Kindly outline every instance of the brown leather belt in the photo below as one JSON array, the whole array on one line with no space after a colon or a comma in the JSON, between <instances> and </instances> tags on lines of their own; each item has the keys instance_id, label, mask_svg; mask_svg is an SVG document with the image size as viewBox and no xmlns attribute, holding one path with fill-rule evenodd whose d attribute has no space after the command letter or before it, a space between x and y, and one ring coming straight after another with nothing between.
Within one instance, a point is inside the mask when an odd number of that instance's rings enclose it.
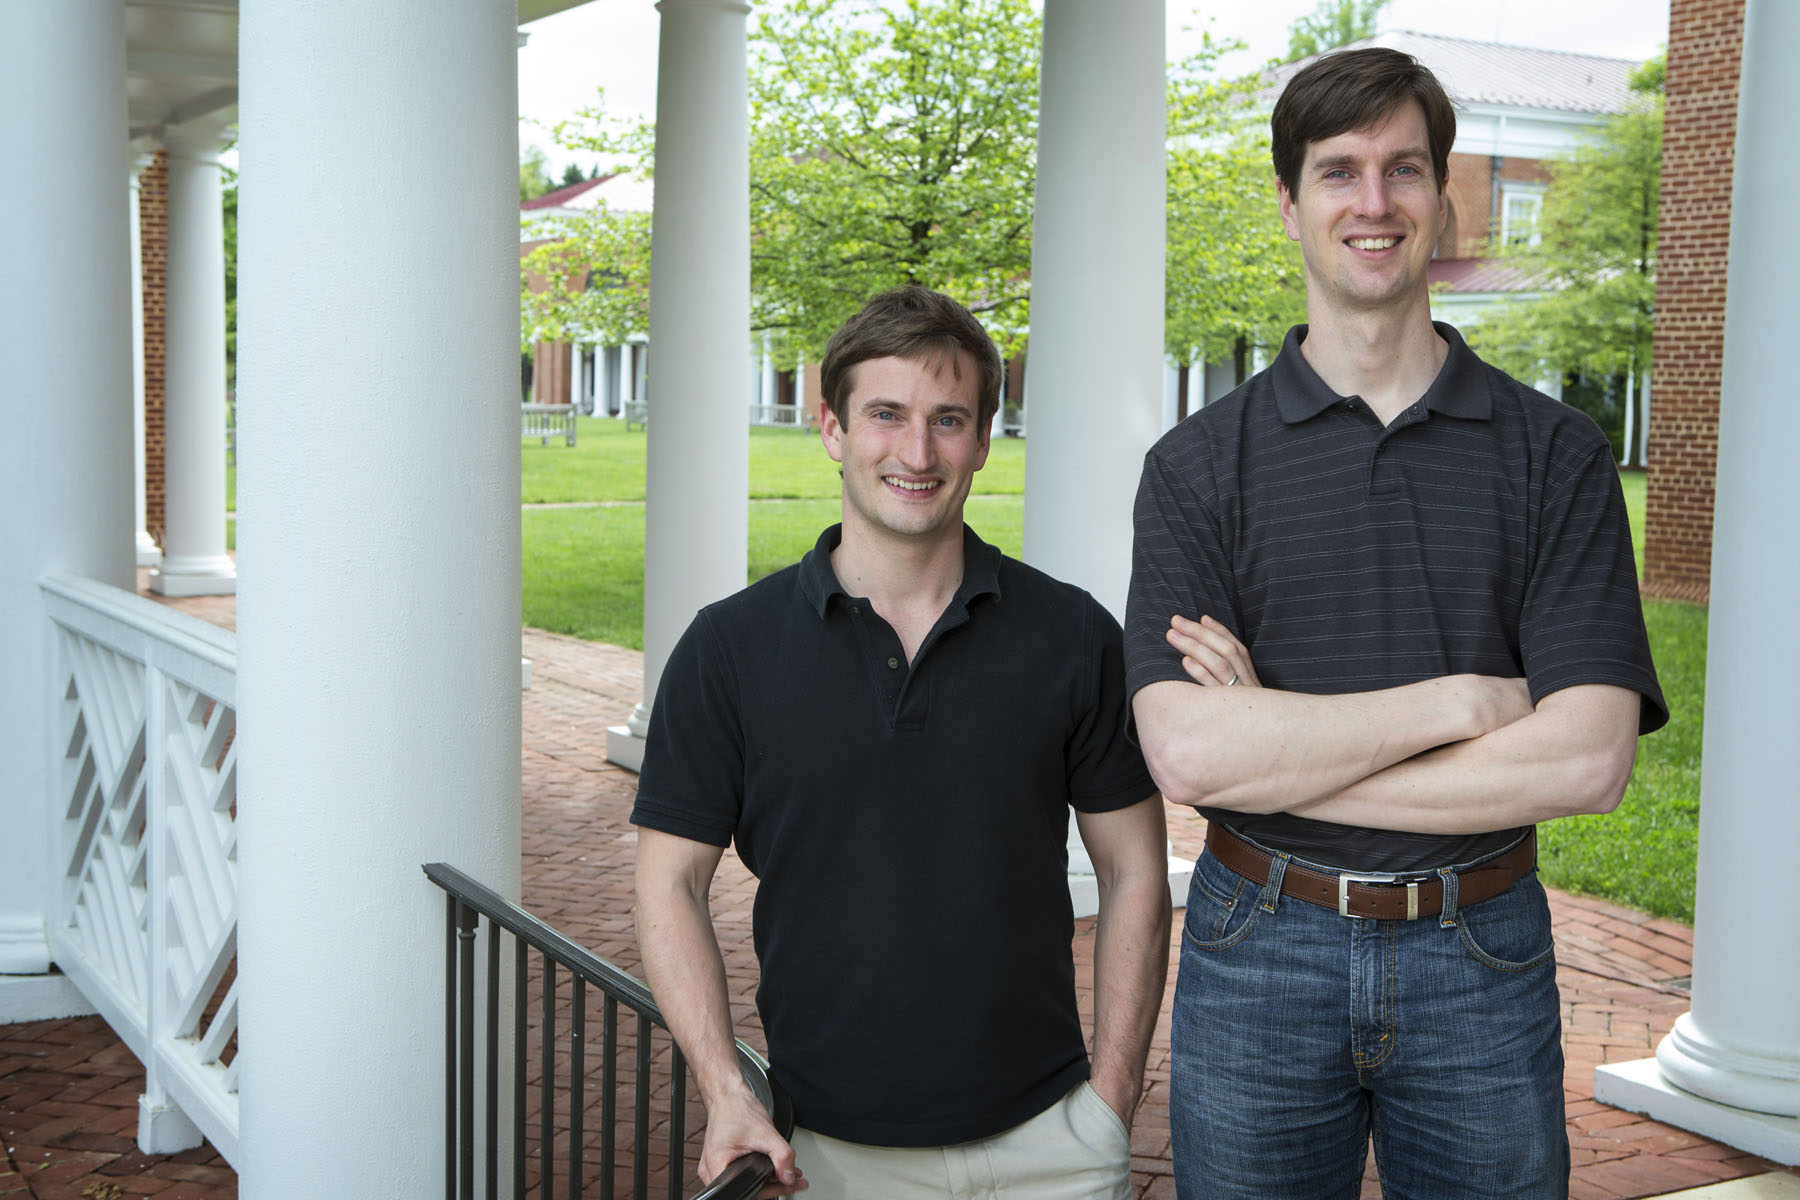
<instances>
[{"instance_id":1,"label":"brown leather belt","mask_svg":"<svg viewBox=\"0 0 1800 1200\"><path fill-rule=\"evenodd\" d=\"M1314 870L1290 858L1282 878L1281 893L1350 916L1380 919L1412 919L1441 914L1443 907L1443 881L1436 873L1394 874L1330 873ZM1496 857L1457 872L1457 907L1466 908L1500 894L1532 870L1536 862L1535 827L1514 846ZM1216 821L1207 826L1205 852L1234 872L1256 883L1266 881L1274 857Z\"/></svg>"}]
</instances>

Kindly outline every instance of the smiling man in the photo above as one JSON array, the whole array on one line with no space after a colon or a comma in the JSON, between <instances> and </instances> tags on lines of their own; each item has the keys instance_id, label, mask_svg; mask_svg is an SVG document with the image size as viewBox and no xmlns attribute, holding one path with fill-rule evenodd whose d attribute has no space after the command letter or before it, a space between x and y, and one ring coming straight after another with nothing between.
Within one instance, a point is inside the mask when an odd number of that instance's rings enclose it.
<instances>
[{"instance_id":1,"label":"smiling man","mask_svg":"<svg viewBox=\"0 0 1800 1200\"><path fill-rule=\"evenodd\" d=\"M1377 47L1325 55L1292 77L1271 118L1280 218L1304 256L1308 313L1268 369L1172 430L1147 455L1136 508L1133 580L1126 622L1128 678L1137 729L1153 774L1169 799L1198 806L1210 824L1189 896L1172 1029L1171 1118L1178 1195L1233 1200L1356 1197L1371 1137L1386 1198L1566 1197L1568 1170L1557 993L1548 906L1535 874L1535 822L1615 807L1631 772L1636 739L1668 718L1648 652L1620 486L1606 439L1589 419L1481 363L1450 326L1431 322L1426 270L1445 220L1445 180L1456 115L1436 79L1408 55Z\"/></svg>"},{"instance_id":2,"label":"smiling man","mask_svg":"<svg viewBox=\"0 0 1800 1200\"><path fill-rule=\"evenodd\" d=\"M1089 595L1003 556L962 524L965 498L985 459L1000 386L1000 357L979 322L955 300L918 287L878 295L832 337L822 363L821 439L842 473L842 517L801 561L700 612L671 657L657 692L636 808L639 943L653 990L694 1071L708 1115L700 1172L707 1179L751 1149L771 1155L784 1192L864 1200L955 1197L1122 1198L1129 1194L1129 1130L1166 974L1169 916L1162 807L1126 731L1120 627ZM753 934L762 974L757 996L774 1076L794 1101L798 1127L791 1147L778 1136L737 1072L727 983L706 900L723 848L733 842L758 881ZM1091 1060L1076 1005L1065 841L1071 807L1100 883Z\"/></svg>"}]
</instances>

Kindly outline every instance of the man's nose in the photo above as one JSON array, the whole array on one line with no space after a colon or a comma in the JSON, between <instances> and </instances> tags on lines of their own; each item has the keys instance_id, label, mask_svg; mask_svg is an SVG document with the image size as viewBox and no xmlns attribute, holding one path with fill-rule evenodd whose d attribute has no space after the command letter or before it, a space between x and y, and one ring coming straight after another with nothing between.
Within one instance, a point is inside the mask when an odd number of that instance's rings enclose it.
<instances>
[{"instance_id":1,"label":"man's nose","mask_svg":"<svg viewBox=\"0 0 1800 1200\"><path fill-rule=\"evenodd\" d=\"M1365 176L1358 184L1354 198L1356 211L1359 216L1384 216L1393 208L1389 182L1382 173L1372 173Z\"/></svg>"}]
</instances>

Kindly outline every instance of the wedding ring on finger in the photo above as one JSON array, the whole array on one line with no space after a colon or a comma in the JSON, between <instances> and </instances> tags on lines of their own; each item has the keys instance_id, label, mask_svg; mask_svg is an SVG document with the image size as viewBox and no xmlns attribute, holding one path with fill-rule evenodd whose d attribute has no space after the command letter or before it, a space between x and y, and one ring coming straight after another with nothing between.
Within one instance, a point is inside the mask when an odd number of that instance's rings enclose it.
<instances>
[{"instance_id":1,"label":"wedding ring on finger","mask_svg":"<svg viewBox=\"0 0 1800 1200\"><path fill-rule=\"evenodd\" d=\"M1239 676L1235 670L1230 680L1228 680L1225 686L1235 686L1239 681Z\"/></svg>"}]
</instances>

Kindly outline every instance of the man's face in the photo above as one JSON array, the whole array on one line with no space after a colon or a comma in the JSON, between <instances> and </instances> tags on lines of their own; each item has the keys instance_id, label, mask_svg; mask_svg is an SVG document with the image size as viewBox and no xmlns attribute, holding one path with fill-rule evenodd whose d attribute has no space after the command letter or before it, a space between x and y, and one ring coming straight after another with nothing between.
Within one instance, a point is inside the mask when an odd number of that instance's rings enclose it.
<instances>
[{"instance_id":1,"label":"man's face","mask_svg":"<svg viewBox=\"0 0 1800 1200\"><path fill-rule=\"evenodd\" d=\"M1406 307L1426 296L1426 270L1446 217L1445 198L1433 174L1424 113L1417 102L1408 100L1374 125L1309 144L1296 194L1278 184L1282 220L1289 237L1300 242L1306 270L1310 310L1341 314Z\"/></svg>"},{"instance_id":2,"label":"man's face","mask_svg":"<svg viewBox=\"0 0 1800 1200\"><path fill-rule=\"evenodd\" d=\"M984 465L988 450L988 430L978 424L978 371L970 356L958 351L955 371L947 358L920 361L889 356L855 365L842 423L826 406L821 415L821 437L831 458L842 465L845 531L921 538L960 530L963 507L974 473Z\"/></svg>"}]
</instances>

